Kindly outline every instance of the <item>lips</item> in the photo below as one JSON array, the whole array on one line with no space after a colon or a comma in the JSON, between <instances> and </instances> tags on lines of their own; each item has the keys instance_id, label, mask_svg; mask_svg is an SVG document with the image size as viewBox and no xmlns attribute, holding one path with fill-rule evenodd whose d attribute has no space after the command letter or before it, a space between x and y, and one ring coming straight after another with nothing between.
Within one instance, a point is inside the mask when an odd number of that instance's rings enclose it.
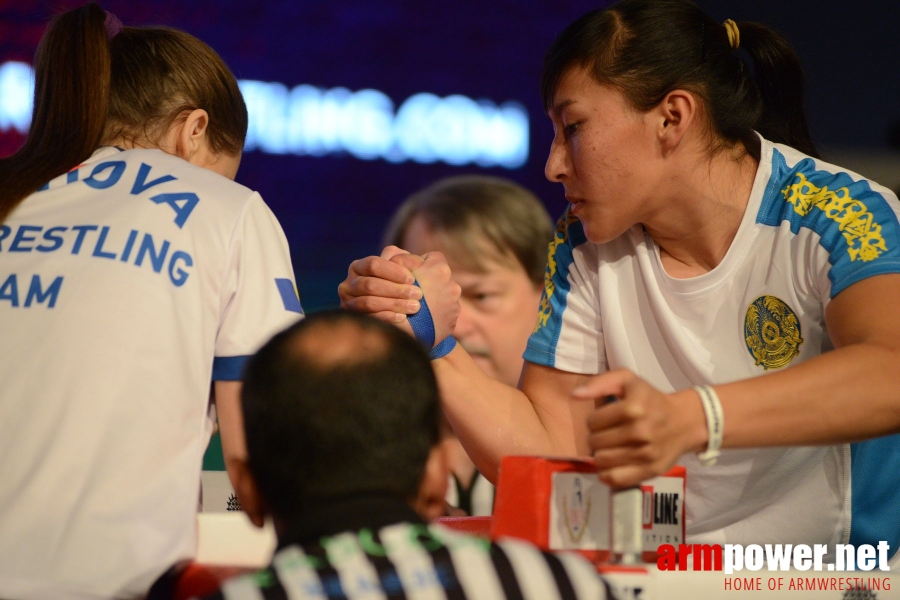
<instances>
[{"instance_id":1,"label":"lips","mask_svg":"<svg viewBox=\"0 0 900 600\"><path fill-rule=\"evenodd\" d=\"M566 197L571 206L571 212L577 216L580 210L584 204L584 199L574 196L567 194Z\"/></svg>"}]
</instances>

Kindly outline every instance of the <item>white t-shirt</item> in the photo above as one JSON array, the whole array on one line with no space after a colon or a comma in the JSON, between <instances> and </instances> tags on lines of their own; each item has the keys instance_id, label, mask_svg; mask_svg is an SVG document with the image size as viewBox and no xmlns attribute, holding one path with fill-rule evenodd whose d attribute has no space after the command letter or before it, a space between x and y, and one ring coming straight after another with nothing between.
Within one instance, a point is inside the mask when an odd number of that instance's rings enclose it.
<instances>
[{"instance_id":1,"label":"white t-shirt","mask_svg":"<svg viewBox=\"0 0 900 600\"><path fill-rule=\"evenodd\" d=\"M761 159L743 221L722 263L704 275L688 279L672 279L662 268L658 247L640 225L602 246L588 242L579 221L567 211L551 244L549 264L538 323L524 355L528 361L575 373L592 374L625 367L666 393L701 384L720 384L753 377L798 364L833 348L823 319L826 306L838 292L868 276L900 272L900 206L894 193L858 175L804 155L792 149L762 140ZM679 462L688 468L686 509L688 540L693 543L871 543L887 539L894 553L900 540L900 435L848 445L725 450L715 467L701 467L694 455L683 455Z\"/></svg>"},{"instance_id":2,"label":"white t-shirt","mask_svg":"<svg viewBox=\"0 0 900 600\"><path fill-rule=\"evenodd\" d=\"M196 546L196 521L201 463L213 424L208 414L211 380L239 380L243 361L273 334L302 316L286 240L278 222L257 193L214 173L157 150L120 150L105 146L83 165L56 179L21 203L0 228L0 541L0 597L127 597L141 594L173 563L193 556Z\"/></svg>"}]
</instances>

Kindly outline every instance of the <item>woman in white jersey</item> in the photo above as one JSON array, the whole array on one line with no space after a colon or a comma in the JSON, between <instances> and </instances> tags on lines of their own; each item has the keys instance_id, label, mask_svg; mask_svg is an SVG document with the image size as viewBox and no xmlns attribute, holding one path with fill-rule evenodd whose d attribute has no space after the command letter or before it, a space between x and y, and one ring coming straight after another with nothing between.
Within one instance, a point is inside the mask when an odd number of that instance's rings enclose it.
<instances>
[{"instance_id":1,"label":"woman in white jersey","mask_svg":"<svg viewBox=\"0 0 900 600\"><path fill-rule=\"evenodd\" d=\"M191 35L172 29L123 27L117 18L92 4L60 15L48 28L36 56L36 84L32 128L22 149L0 163L0 473L0 598L80 598L139 597L172 565L194 555L201 461L213 426L209 393L213 390L227 458L243 452L238 394L241 365L270 335L301 316L287 245L281 228L258 194L234 182L247 127L247 112L235 78L214 51Z\"/></svg>"},{"instance_id":2,"label":"woman in white jersey","mask_svg":"<svg viewBox=\"0 0 900 600\"><path fill-rule=\"evenodd\" d=\"M900 234L897 197L886 188L817 158L802 112L802 71L788 42L760 23L715 22L687 0L627 0L585 15L561 33L547 53L542 81L543 100L555 132L545 174L563 185L569 204L552 243L539 320L526 351L519 391L487 379L460 347L435 362L448 417L479 469L493 479L503 454L592 455L604 482L628 487L679 464L688 466L687 525L688 541L716 543L889 543L893 555L900 540L900 440L885 435L900 431ZM394 320L406 313L404 278L421 260L389 247L383 255L355 262L340 289L343 305ZM434 272L419 279L427 300L456 291ZM447 333L441 307L434 310L438 342ZM609 394L621 401L603 403Z\"/></svg>"}]
</instances>

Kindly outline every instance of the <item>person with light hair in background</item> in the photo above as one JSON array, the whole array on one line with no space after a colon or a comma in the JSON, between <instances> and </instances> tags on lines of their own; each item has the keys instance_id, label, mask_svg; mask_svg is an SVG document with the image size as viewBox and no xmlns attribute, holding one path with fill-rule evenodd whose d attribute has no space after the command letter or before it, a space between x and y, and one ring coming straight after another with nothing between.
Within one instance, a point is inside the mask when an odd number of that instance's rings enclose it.
<instances>
[{"instance_id":1,"label":"person with light hair in background","mask_svg":"<svg viewBox=\"0 0 900 600\"><path fill-rule=\"evenodd\" d=\"M418 256L437 250L445 256L452 270L453 279L461 288L461 309L454 331L455 337L486 375L511 386L517 385L524 361L522 356L529 336L535 327L546 270L547 246L553 235L552 221L544 205L533 193L512 181L498 177L478 175L462 175L439 180L407 198L394 214L385 232L384 246L396 246ZM473 516L492 514L493 485L481 475L456 439L452 443L452 484L448 491L447 504Z\"/></svg>"}]
</instances>

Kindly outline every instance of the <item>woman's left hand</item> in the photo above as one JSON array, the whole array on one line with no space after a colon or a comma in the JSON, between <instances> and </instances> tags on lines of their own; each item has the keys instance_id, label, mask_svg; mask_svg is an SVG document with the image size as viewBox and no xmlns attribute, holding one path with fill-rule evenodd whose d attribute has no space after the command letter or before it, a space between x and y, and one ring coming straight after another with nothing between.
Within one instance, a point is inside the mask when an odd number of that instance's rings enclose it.
<instances>
[{"instance_id":1,"label":"woman's left hand","mask_svg":"<svg viewBox=\"0 0 900 600\"><path fill-rule=\"evenodd\" d=\"M683 453L693 451L702 451L708 442L705 415L698 395L693 389L666 395L630 371L622 369L595 376L572 392L572 398L596 401L596 410L588 417L589 445L601 480L612 487L621 488L637 485L646 479L666 473ZM616 402L604 402L608 396L616 396Z\"/></svg>"}]
</instances>

